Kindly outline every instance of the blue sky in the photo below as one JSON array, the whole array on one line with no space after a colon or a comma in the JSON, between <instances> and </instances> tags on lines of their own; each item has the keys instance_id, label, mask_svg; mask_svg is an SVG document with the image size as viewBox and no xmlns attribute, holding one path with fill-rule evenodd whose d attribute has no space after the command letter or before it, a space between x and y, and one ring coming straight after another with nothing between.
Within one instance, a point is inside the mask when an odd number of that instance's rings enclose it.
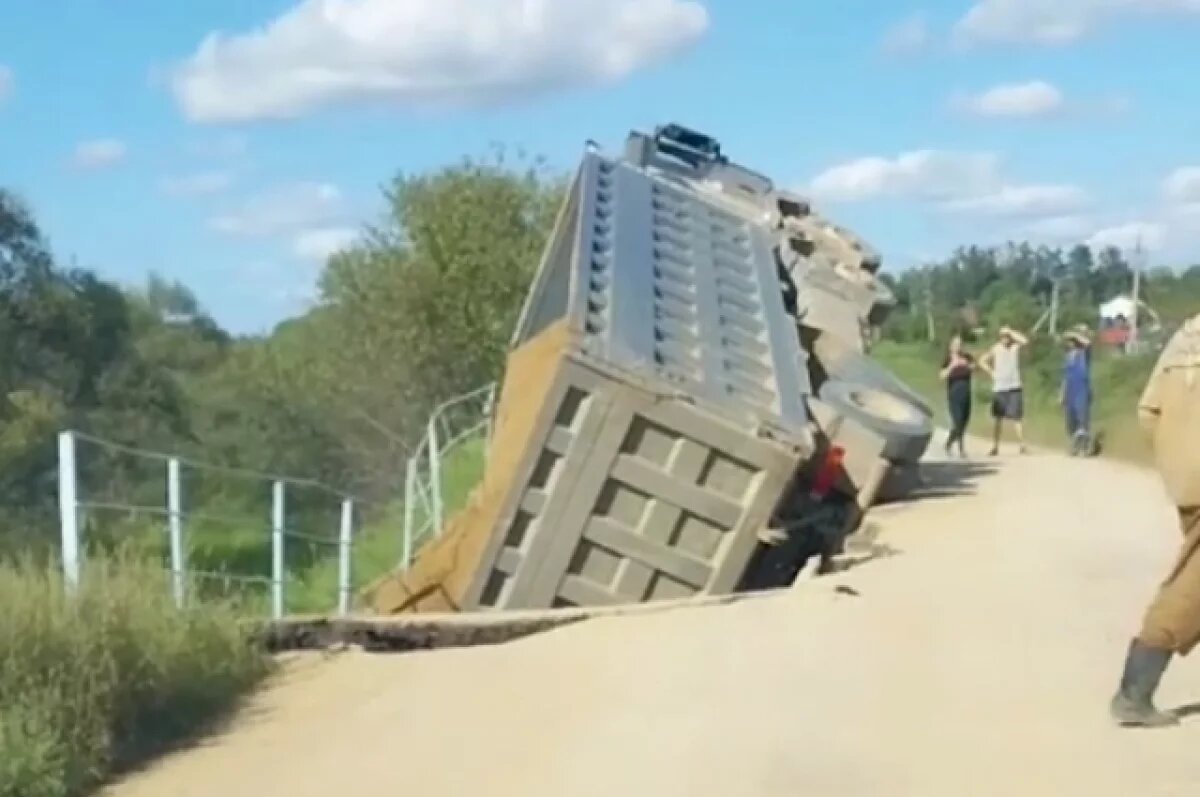
<instances>
[{"instance_id":1,"label":"blue sky","mask_svg":"<svg viewBox=\"0 0 1200 797\"><path fill-rule=\"evenodd\" d=\"M862 0L827 3L709 0L211 0L194 4L156 0L65 0L55 3L0 0L0 182L30 201L60 257L127 283L140 283L151 270L187 282L218 319L237 331L263 331L309 302L322 255L381 210L378 187L398 170L415 172L487 152L494 141L546 156L554 167L570 169L586 138L616 148L630 128L677 120L716 135L731 156L789 186L809 191L826 213L866 235L896 271L965 243L1023 238L1050 243L1145 244L1159 263L1200 262L1200 54L1200 0L931 0L909 4Z\"/></svg>"}]
</instances>

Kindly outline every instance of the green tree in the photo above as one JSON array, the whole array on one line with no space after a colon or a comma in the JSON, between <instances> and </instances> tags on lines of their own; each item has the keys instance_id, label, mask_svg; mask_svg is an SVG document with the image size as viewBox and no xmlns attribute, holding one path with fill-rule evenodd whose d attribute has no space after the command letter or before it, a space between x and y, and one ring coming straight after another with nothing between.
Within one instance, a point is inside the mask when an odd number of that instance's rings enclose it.
<instances>
[{"instance_id":1,"label":"green tree","mask_svg":"<svg viewBox=\"0 0 1200 797\"><path fill-rule=\"evenodd\" d=\"M310 379L310 395L319 395L338 419L339 434L364 471L389 475L393 484L404 452L420 437L425 419L437 403L485 384L499 375L515 321L563 195L563 183L537 167L513 168L500 159L485 163L469 161L424 176L398 176L385 193L386 210L382 221L366 233L362 242L332 257L321 278L321 302L318 310L279 335L292 341L292 359L312 358L300 377Z\"/></svg>"},{"instance_id":2,"label":"green tree","mask_svg":"<svg viewBox=\"0 0 1200 797\"><path fill-rule=\"evenodd\" d=\"M129 305L121 290L86 271L58 269L47 243L28 208L11 193L0 191L0 486L0 530L46 533L44 518L52 512L55 499L55 432L67 426L144 446L172 444L186 433L185 399L176 385L164 371L142 358L137 350ZM94 456L81 461L83 475L104 471L110 483L121 483L127 463L111 456Z\"/></svg>"}]
</instances>

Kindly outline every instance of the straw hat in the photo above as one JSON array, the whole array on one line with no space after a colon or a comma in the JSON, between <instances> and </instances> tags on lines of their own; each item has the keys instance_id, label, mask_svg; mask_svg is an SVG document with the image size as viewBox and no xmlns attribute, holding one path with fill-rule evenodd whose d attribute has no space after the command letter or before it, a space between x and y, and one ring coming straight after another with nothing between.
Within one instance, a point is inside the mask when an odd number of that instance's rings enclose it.
<instances>
[{"instance_id":1,"label":"straw hat","mask_svg":"<svg viewBox=\"0 0 1200 797\"><path fill-rule=\"evenodd\" d=\"M998 336L1002 338L1007 337L1013 337L1014 335L1012 328L1006 325L999 327Z\"/></svg>"},{"instance_id":2,"label":"straw hat","mask_svg":"<svg viewBox=\"0 0 1200 797\"><path fill-rule=\"evenodd\" d=\"M1090 333L1088 327L1083 324L1078 324L1063 334L1064 339L1070 341L1074 341L1085 347L1091 345Z\"/></svg>"}]
</instances>

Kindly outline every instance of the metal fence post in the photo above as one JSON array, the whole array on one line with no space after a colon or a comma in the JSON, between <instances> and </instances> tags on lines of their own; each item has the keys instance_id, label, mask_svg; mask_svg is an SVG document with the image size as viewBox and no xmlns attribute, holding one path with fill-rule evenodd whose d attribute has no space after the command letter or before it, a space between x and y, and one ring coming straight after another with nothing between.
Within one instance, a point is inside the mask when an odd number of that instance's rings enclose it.
<instances>
[{"instance_id":1,"label":"metal fence post","mask_svg":"<svg viewBox=\"0 0 1200 797\"><path fill-rule=\"evenodd\" d=\"M285 520L284 485L283 481L275 481L273 485L272 516L272 615L274 619L282 619L284 612L284 526Z\"/></svg>"},{"instance_id":2,"label":"metal fence post","mask_svg":"<svg viewBox=\"0 0 1200 797\"><path fill-rule=\"evenodd\" d=\"M69 430L59 434L58 442L59 490L60 524L61 528L61 554L64 579L67 589L73 592L78 588L80 577L80 546L78 508L75 434Z\"/></svg>"},{"instance_id":3,"label":"metal fence post","mask_svg":"<svg viewBox=\"0 0 1200 797\"><path fill-rule=\"evenodd\" d=\"M170 458L168 462L168 481L167 486L170 556L173 591L176 606L181 609L185 606L185 563L183 539L182 502L180 463L177 458Z\"/></svg>"},{"instance_id":4,"label":"metal fence post","mask_svg":"<svg viewBox=\"0 0 1200 797\"><path fill-rule=\"evenodd\" d=\"M401 557L401 567L407 571L411 563L413 535L415 519L415 509L416 491L415 480L417 476L417 461L414 457L408 459L406 465L404 511L404 521Z\"/></svg>"},{"instance_id":5,"label":"metal fence post","mask_svg":"<svg viewBox=\"0 0 1200 797\"><path fill-rule=\"evenodd\" d=\"M428 422L428 452L430 477L432 514L434 533L435 537L441 535L443 522L443 507L441 487L441 455L437 422L439 416L435 413Z\"/></svg>"},{"instance_id":6,"label":"metal fence post","mask_svg":"<svg viewBox=\"0 0 1200 797\"><path fill-rule=\"evenodd\" d=\"M341 616L346 616L350 609L351 583L353 502L348 498L342 501L339 540L339 594L338 611Z\"/></svg>"},{"instance_id":7,"label":"metal fence post","mask_svg":"<svg viewBox=\"0 0 1200 797\"><path fill-rule=\"evenodd\" d=\"M493 429L494 429L494 415L498 390L498 385L494 383L487 392L486 401L484 406L485 420L485 429L484 448L485 458L490 452Z\"/></svg>"}]
</instances>

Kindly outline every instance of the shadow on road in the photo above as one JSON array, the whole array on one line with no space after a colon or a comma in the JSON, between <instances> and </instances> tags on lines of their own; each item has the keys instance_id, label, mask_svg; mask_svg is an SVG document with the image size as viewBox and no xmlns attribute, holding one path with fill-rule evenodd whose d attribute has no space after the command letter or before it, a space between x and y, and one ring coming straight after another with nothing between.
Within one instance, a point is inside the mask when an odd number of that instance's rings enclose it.
<instances>
[{"instance_id":1,"label":"shadow on road","mask_svg":"<svg viewBox=\"0 0 1200 797\"><path fill-rule=\"evenodd\" d=\"M987 462L963 461L936 461L921 463L919 472L920 482L909 493L898 499L886 502L889 505L902 505L918 501L926 501L931 499L948 498L974 493L980 480L996 472L997 465Z\"/></svg>"},{"instance_id":2,"label":"shadow on road","mask_svg":"<svg viewBox=\"0 0 1200 797\"><path fill-rule=\"evenodd\" d=\"M1180 719L1184 719L1198 715L1200 715L1200 703L1192 703L1170 710L1170 712Z\"/></svg>"}]
</instances>

